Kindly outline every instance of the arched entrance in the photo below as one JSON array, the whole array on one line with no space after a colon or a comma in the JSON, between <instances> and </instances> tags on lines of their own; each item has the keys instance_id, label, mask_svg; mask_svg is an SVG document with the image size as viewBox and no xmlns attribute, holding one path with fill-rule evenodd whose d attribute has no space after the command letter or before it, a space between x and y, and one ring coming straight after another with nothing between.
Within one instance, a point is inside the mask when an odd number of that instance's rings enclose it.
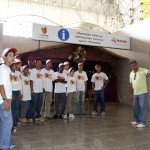
<instances>
[{"instance_id":1,"label":"arched entrance","mask_svg":"<svg viewBox=\"0 0 150 150\"><path fill-rule=\"evenodd\" d=\"M117 105L119 104L118 95L118 85L117 78L116 73L117 75L117 69L116 65L119 58L119 57L113 55L107 52L102 48L97 49L99 48L88 46L82 46L86 52L84 67L84 69L87 73L88 77L88 91L86 97L87 99L90 98L92 99L92 95L90 95L91 85L91 77L92 75L95 71L95 65L97 64L101 64L102 66L102 71L106 73L108 76L110 81L105 91L106 105L109 104ZM74 59L69 57L72 55L73 58L73 54L77 51L77 50L79 46L74 44L70 45L68 44L67 46L63 47L54 48L54 49L47 48L32 52L30 52L22 54L22 58L23 62L27 63L27 60L32 57L32 58L36 59L37 57L41 57L43 60L43 66L45 65L45 61L50 58L53 62L53 67L54 71L57 71L58 65L61 62L63 62L67 60L70 61L70 65L77 69L77 62L73 60Z\"/></svg>"}]
</instances>

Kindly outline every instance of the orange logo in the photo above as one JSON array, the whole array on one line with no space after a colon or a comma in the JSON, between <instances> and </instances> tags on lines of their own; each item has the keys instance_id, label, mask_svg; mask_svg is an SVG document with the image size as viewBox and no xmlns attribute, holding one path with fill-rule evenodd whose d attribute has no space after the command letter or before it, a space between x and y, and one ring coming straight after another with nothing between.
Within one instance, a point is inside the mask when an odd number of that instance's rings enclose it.
<instances>
[{"instance_id":1,"label":"orange logo","mask_svg":"<svg viewBox=\"0 0 150 150\"><path fill-rule=\"evenodd\" d=\"M44 27L42 28L41 29L42 33L45 34L47 33L47 29L48 28Z\"/></svg>"}]
</instances>

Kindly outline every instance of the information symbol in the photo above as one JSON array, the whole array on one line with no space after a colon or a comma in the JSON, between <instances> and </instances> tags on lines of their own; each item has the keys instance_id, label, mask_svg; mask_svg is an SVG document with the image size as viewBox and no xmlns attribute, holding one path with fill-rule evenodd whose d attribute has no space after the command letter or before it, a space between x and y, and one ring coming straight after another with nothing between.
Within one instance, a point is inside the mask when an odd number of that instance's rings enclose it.
<instances>
[{"instance_id":1,"label":"information symbol","mask_svg":"<svg viewBox=\"0 0 150 150\"><path fill-rule=\"evenodd\" d=\"M60 40L65 41L69 39L69 32L65 29L60 29L58 33L58 36Z\"/></svg>"}]
</instances>

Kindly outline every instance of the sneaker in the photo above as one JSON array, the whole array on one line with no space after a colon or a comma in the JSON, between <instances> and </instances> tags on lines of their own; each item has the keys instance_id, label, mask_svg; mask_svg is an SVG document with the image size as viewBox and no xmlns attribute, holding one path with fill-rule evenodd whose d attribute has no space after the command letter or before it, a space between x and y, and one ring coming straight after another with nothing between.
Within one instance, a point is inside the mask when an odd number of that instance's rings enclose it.
<instances>
[{"instance_id":1,"label":"sneaker","mask_svg":"<svg viewBox=\"0 0 150 150\"><path fill-rule=\"evenodd\" d=\"M58 119L59 117L59 116L55 114L52 118L53 119Z\"/></svg>"},{"instance_id":2,"label":"sneaker","mask_svg":"<svg viewBox=\"0 0 150 150\"><path fill-rule=\"evenodd\" d=\"M35 121L40 121L41 118L35 118Z\"/></svg>"},{"instance_id":3,"label":"sneaker","mask_svg":"<svg viewBox=\"0 0 150 150\"><path fill-rule=\"evenodd\" d=\"M50 117L44 117L44 120L50 120L52 118Z\"/></svg>"},{"instance_id":4,"label":"sneaker","mask_svg":"<svg viewBox=\"0 0 150 150\"><path fill-rule=\"evenodd\" d=\"M33 119L28 119L29 124L30 123L33 123Z\"/></svg>"},{"instance_id":5,"label":"sneaker","mask_svg":"<svg viewBox=\"0 0 150 150\"><path fill-rule=\"evenodd\" d=\"M17 129L17 127L13 127L12 132L15 133L16 133Z\"/></svg>"},{"instance_id":6,"label":"sneaker","mask_svg":"<svg viewBox=\"0 0 150 150\"><path fill-rule=\"evenodd\" d=\"M63 118L63 119L67 119L68 117L66 113Z\"/></svg>"},{"instance_id":7,"label":"sneaker","mask_svg":"<svg viewBox=\"0 0 150 150\"><path fill-rule=\"evenodd\" d=\"M97 113L98 112L94 111L90 114L95 115L97 115Z\"/></svg>"},{"instance_id":8,"label":"sneaker","mask_svg":"<svg viewBox=\"0 0 150 150\"><path fill-rule=\"evenodd\" d=\"M23 118L18 120L22 123L27 123L27 119L25 118Z\"/></svg>"},{"instance_id":9,"label":"sneaker","mask_svg":"<svg viewBox=\"0 0 150 150\"><path fill-rule=\"evenodd\" d=\"M103 115L107 114L105 112L101 112L102 116Z\"/></svg>"},{"instance_id":10,"label":"sneaker","mask_svg":"<svg viewBox=\"0 0 150 150\"><path fill-rule=\"evenodd\" d=\"M143 128L147 126L143 124L139 124L135 127L139 128Z\"/></svg>"},{"instance_id":11,"label":"sneaker","mask_svg":"<svg viewBox=\"0 0 150 150\"><path fill-rule=\"evenodd\" d=\"M69 114L69 118L75 118L74 114Z\"/></svg>"},{"instance_id":12,"label":"sneaker","mask_svg":"<svg viewBox=\"0 0 150 150\"><path fill-rule=\"evenodd\" d=\"M38 121L44 122L44 118L40 118L40 120Z\"/></svg>"},{"instance_id":13,"label":"sneaker","mask_svg":"<svg viewBox=\"0 0 150 150\"><path fill-rule=\"evenodd\" d=\"M18 122L17 125L17 127L21 127L21 122Z\"/></svg>"},{"instance_id":14,"label":"sneaker","mask_svg":"<svg viewBox=\"0 0 150 150\"><path fill-rule=\"evenodd\" d=\"M135 121L131 122L131 125L137 125L139 124Z\"/></svg>"},{"instance_id":15,"label":"sneaker","mask_svg":"<svg viewBox=\"0 0 150 150\"><path fill-rule=\"evenodd\" d=\"M10 144L10 148L9 146L10 150L11 148L15 148L16 146L16 144Z\"/></svg>"}]
</instances>

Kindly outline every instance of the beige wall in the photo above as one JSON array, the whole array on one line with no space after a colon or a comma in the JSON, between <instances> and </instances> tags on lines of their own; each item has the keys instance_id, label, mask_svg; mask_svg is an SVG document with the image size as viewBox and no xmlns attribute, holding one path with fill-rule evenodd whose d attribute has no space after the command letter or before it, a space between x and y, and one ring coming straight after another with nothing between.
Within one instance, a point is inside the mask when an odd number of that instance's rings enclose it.
<instances>
[{"instance_id":1,"label":"beige wall","mask_svg":"<svg viewBox=\"0 0 150 150\"><path fill-rule=\"evenodd\" d=\"M1 58L1 54L3 49L3 24L0 23L0 56Z\"/></svg>"}]
</instances>

